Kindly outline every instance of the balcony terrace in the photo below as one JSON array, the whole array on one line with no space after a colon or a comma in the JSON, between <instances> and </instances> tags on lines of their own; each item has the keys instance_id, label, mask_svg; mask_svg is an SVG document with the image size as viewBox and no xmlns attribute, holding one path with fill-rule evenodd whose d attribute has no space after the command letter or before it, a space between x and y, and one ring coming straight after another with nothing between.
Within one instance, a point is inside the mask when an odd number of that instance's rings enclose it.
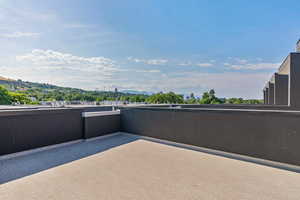
<instances>
[{"instance_id":1,"label":"balcony terrace","mask_svg":"<svg viewBox=\"0 0 300 200\"><path fill-rule=\"evenodd\" d=\"M245 109L201 108L134 107L132 108L121 108L121 112L116 111L104 112L84 112L79 109L69 109L10 111L0 112L0 144L0 199L12 200L21 199L167 199L300 199L300 172L298 144L300 125L295 123L299 118L300 112L288 110Z\"/></svg>"}]
</instances>

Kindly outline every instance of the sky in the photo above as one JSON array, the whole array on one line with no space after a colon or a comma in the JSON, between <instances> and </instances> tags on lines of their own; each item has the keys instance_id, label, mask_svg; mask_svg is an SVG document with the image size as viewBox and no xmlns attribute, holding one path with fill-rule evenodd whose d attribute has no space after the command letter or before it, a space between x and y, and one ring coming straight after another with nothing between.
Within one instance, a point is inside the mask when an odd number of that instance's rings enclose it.
<instances>
[{"instance_id":1,"label":"sky","mask_svg":"<svg viewBox=\"0 0 300 200\"><path fill-rule=\"evenodd\" d=\"M0 0L0 76L28 81L46 83L92 90L112 90L116 87L120 90L134 90L152 92L174 92L187 95L193 92L197 96L210 89L215 89L217 96L224 97L262 98L262 90L266 82L277 69L288 54L295 50L295 45L300 36L300 5L298 1L256 0L249 1L243 0L222 0L218 1L204 0L92 0L53 0L49 1L27 0Z\"/></svg>"}]
</instances>

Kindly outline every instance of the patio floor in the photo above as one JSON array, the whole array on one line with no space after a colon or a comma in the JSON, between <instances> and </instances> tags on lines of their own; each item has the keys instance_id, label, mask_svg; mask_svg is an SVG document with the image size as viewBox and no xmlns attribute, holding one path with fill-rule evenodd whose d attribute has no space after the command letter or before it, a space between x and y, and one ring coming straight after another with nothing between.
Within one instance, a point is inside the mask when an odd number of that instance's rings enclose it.
<instances>
[{"instance_id":1,"label":"patio floor","mask_svg":"<svg viewBox=\"0 0 300 200\"><path fill-rule=\"evenodd\" d=\"M0 187L0 199L11 200L21 199L26 200L63 200L67 199L86 200L102 199L121 200L149 200L158 199L187 200L198 199L213 200L219 199L238 200L257 199L272 200L279 199L300 200L300 174L293 172L242 161L209 154L136 138L121 134L107 138L78 143L21 156L0 160L0 179L3 183Z\"/></svg>"}]
</instances>

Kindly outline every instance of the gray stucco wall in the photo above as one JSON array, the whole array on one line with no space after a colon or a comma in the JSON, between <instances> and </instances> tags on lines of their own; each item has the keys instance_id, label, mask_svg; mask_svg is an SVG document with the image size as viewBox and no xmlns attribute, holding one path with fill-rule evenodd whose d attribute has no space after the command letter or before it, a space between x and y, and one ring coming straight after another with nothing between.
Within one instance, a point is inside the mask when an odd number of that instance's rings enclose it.
<instances>
[{"instance_id":1,"label":"gray stucco wall","mask_svg":"<svg viewBox=\"0 0 300 200\"><path fill-rule=\"evenodd\" d=\"M269 98L268 100L269 92L269 88L266 88L266 104L269 104Z\"/></svg>"},{"instance_id":2,"label":"gray stucco wall","mask_svg":"<svg viewBox=\"0 0 300 200\"><path fill-rule=\"evenodd\" d=\"M104 115L97 115L84 117L84 138L86 139L94 137L102 136L108 134L118 132L120 131L120 114L106 114Z\"/></svg>"},{"instance_id":3,"label":"gray stucco wall","mask_svg":"<svg viewBox=\"0 0 300 200\"><path fill-rule=\"evenodd\" d=\"M269 86L268 89L269 87L268 94L268 104L273 105L274 103L274 83L269 82Z\"/></svg>"},{"instance_id":4,"label":"gray stucco wall","mask_svg":"<svg viewBox=\"0 0 300 200\"><path fill-rule=\"evenodd\" d=\"M113 106L90 106L88 107L82 107L83 111L86 112L92 112L107 111L111 111L113 110Z\"/></svg>"},{"instance_id":5,"label":"gray stucco wall","mask_svg":"<svg viewBox=\"0 0 300 200\"><path fill-rule=\"evenodd\" d=\"M137 108L133 109L125 109L121 110L121 125L122 131L176 142L214 149L276 161L298 165L300 165L300 124L299 126L300 113L294 111L290 112L284 111L243 111L231 110L233 111L211 110L171 109L154 108Z\"/></svg>"},{"instance_id":6,"label":"gray stucco wall","mask_svg":"<svg viewBox=\"0 0 300 200\"><path fill-rule=\"evenodd\" d=\"M288 75L281 75L277 73L275 73L275 82L274 86L275 104L278 105L288 105L288 82L289 78Z\"/></svg>"},{"instance_id":7,"label":"gray stucco wall","mask_svg":"<svg viewBox=\"0 0 300 200\"><path fill-rule=\"evenodd\" d=\"M300 108L300 67L300 53L291 53L290 56L290 68L289 85L290 89L289 98L289 104L290 106Z\"/></svg>"},{"instance_id":8,"label":"gray stucco wall","mask_svg":"<svg viewBox=\"0 0 300 200\"><path fill-rule=\"evenodd\" d=\"M66 142L83 138L83 126L81 114L83 110L79 109L52 109L50 110L36 110L10 111L0 112L0 155L18 152L35 148Z\"/></svg>"},{"instance_id":9,"label":"gray stucco wall","mask_svg":"<svg viewBox=\"0 0 300 200\"><path fill-rule=\"evenodd\" d=\"M257 104L167 104L163 105L160 105L159 107L151 105L135 106L130 108L163 108L178 107L178 106L182 108L191 108L195 109L202 108L223 109L246 109L253 110L251 109L258 110L300 110L300 108L295 107L291 107L287 105L275 105ZM131 107L125 106L118 106L118 109L124 109L129 108ZM266 88L267 90L269 89L267 88Z\"/></svg>"},{"instance_id":10,"label":"gray stucco wall","mask_svg":"<svg viewBox=\"0 0 300 200\"><path fill-rule=\"evenodd\" d=\"M294 109L296 108L291 108L286 105L274 105L256 104L250 104L252 105L246 104L199 104L193 105L183 104L181 105L170 105L173 107L179 106L182 108L203 108L222 109L247 109L252 110L250 109L267 110L285 110Z\"/></svg>"}]
</instances>

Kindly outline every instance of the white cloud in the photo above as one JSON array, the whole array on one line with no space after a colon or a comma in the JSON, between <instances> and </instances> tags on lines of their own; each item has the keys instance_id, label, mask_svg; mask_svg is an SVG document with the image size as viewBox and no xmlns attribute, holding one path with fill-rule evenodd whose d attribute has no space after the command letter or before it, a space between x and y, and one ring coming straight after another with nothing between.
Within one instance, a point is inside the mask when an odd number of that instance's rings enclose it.
<instances>
[{"instance_id":1,"label":"white cloud","mask_svg":"<svg viewBox=\"0 0 300 200\"><path fill-rule=\"evenodd\" d=\"M277 69L280 65L280 63L267 62L263 62L263 59L259 58L256 58L253 60L252 61L247 59L232 57L228 57L229 62L225 62L222 64L228 68L226 69L239 70L258 70Z\"/></svg>"},{"instance_id":2,"label":"white cloud","mask_svg":"<svg viewBox=\"0 0 300 200\"><path fill-rule=\"evenodd\" d=\"M101 89L113 85L119 89L130 89L153 92L166 91L172 91L187 94L191 92L200 95L205 91L214 88L218 96L225 97L262 98L261 90L271 73L254 73L236 72L214 73L205 73L192 71L163 73L159 70L153 69L148 70L144 69L134 69L123 67L117 67L114 61L110 59L101 57L84 57L48 50L35 50L28 54L18 56L16 60L16 66L4 66L0 67L1 75L9 78L20 79L45 83L50 83L65 86L76 87L86 89L93 89L97 88Z\"/></svg>"},{"instance_id":3,"label":"white cloud","mask_svg":"<svg viewBox=\"0 0 300 200\"><path fill-rule=\"evenodd\" d=\"M194 64L190 61L185 61L187 62L182 62L177 65L181 66L190 66Z\"/></svg>"},{"instance_id":4,"label":"white cloud","mask_svg":"<svg viewBox=\"0 0 300 200\"><path fill-rule=\"evenodd\" d=\"M16 56L11 64L0 66L1 76L17 79L21 79L30 81L48 83L64 86L75 87L89 89L101 88L102 85L110 84L113 80L114 75L120 72L119 66L117 66L115 61L111 59L103 57L83 57L74 55L51 50L46 50L36 49L25 55Z\"/></svg>"},{"instance_id":5,"label":"white cloud","mask_svg":"<svg viewBox=\"0 0 300 200\"><path fill-rule=\"evenodd\" d=\"M248 62L248 60L246 59L234 57L228 57L228 59L233 61L237 63L244 64Z\"/></svg>"},{"instance_id":6,"label":"white cloud","mask_svg":"<svg viewBox=\"0 0 300 200\"><path fill-rule=\"evenodd\" d=\"M240 64L236 64L226 65L229 66L229 69L238 70L260 70L271 69L275 69L279 67L280 65L280 63L269 63L264 62L260 63L250 63Z\"/></svg>"},{"instance_id":7,"label":"white cloud","mask_svg":"<svg viewBox=\"0 0 300 200\"><path fill-rule=\"evenodd\" d=\"M210 60L209 62L197 63L189 61L182 62L177 65L182 66L191 66L206 67L211 67L215 64L212 64L216 61L214 60Z\"/></svg>"},{"instance_id":8,"label":"white cloud","mask_svg":"<svg viewBox=\"0 0 300 200\"><path fill-rule=\"evenodd\" d=\"M167 63L169 61L165 59L153 59L151 60L147 60L146 63L152 65L163 65Z\"/></svg>"},{"instance_id":9,"label":"white cloud","mask_svg":"<svg viewBox=\"0 0 300 200\"><path fill-rule=\"evenodd\" d=\"M29 64L45 68L69 69L85 71L106 72L112 71L116 70L115 61L108 58L102 57L84 57L76 56L71 54L58 52L59 51L48 50L34 49L31 53L19 56L16 56L16 60L29 63Z\"/></svg>"},{"instance_id":10,"label":"white cloud","mask_svg":"<svg viewBox=\"0 0 300 200\"><path fill-rule=\"evenodd\" d=\"M203 67L210 67L214 65L211 63L197 63L196 66Z\"/></svg>"},{"instance_id":11,"label":"white cloud","mask_svg":"<svg viewBox=\"0 0 300 200\"><path fill-rule=\"evenodd\" d=\"M36 37L40 35L40 33L28 32L14 32L12 33L8 33L0 34L0 37L10 38L14 38L29 37Z\"/></svg>"},{"instance_id":12,"label":"white cloud","mask_svg":"<svg viewBox=\"0 0 300 200\"><path fill-rule=\"evenodd\" d=\"M135 70L135 72L144 73L159 73L162 71L158 70Z\"/></svg>"},{"instance_id":13,"label":"white cloud","mask_svg":"<svg viewBox=\"0 0 300 200\"><path fill-rule=\"evenodd\" d=\"M119 89L130 89L153 92L166 91L172 91L187 94L191 92L200 95L205 91L214 88L218 96L225 97L261 98L261 89L270 76L270 73L242 72L204 73L192 70L162 72L158 69L135 69L124 66L119 66L116 61L109 58L101 57L84 57L57 51L36 49L26 54L18 56L14 58L14 64L9 65L4 63L0 65L1 76L17 79L21 79L31 81L56 84L63 86L76 87L86 89L93 89L97 88L101 89L113 86Z\"/></svg>"},{"instance_id":14,"label":"white cloud","mask_svg":"<svg viewBox=\"0 0 300 200\"><path fill-rule=\"evenodd\" d=\"M142 63L150 65L164 65L168 63L168 60L166 59L143 59L128 57L127 59L130 61L137 63Z\"/></svg>"}]
</instances>

